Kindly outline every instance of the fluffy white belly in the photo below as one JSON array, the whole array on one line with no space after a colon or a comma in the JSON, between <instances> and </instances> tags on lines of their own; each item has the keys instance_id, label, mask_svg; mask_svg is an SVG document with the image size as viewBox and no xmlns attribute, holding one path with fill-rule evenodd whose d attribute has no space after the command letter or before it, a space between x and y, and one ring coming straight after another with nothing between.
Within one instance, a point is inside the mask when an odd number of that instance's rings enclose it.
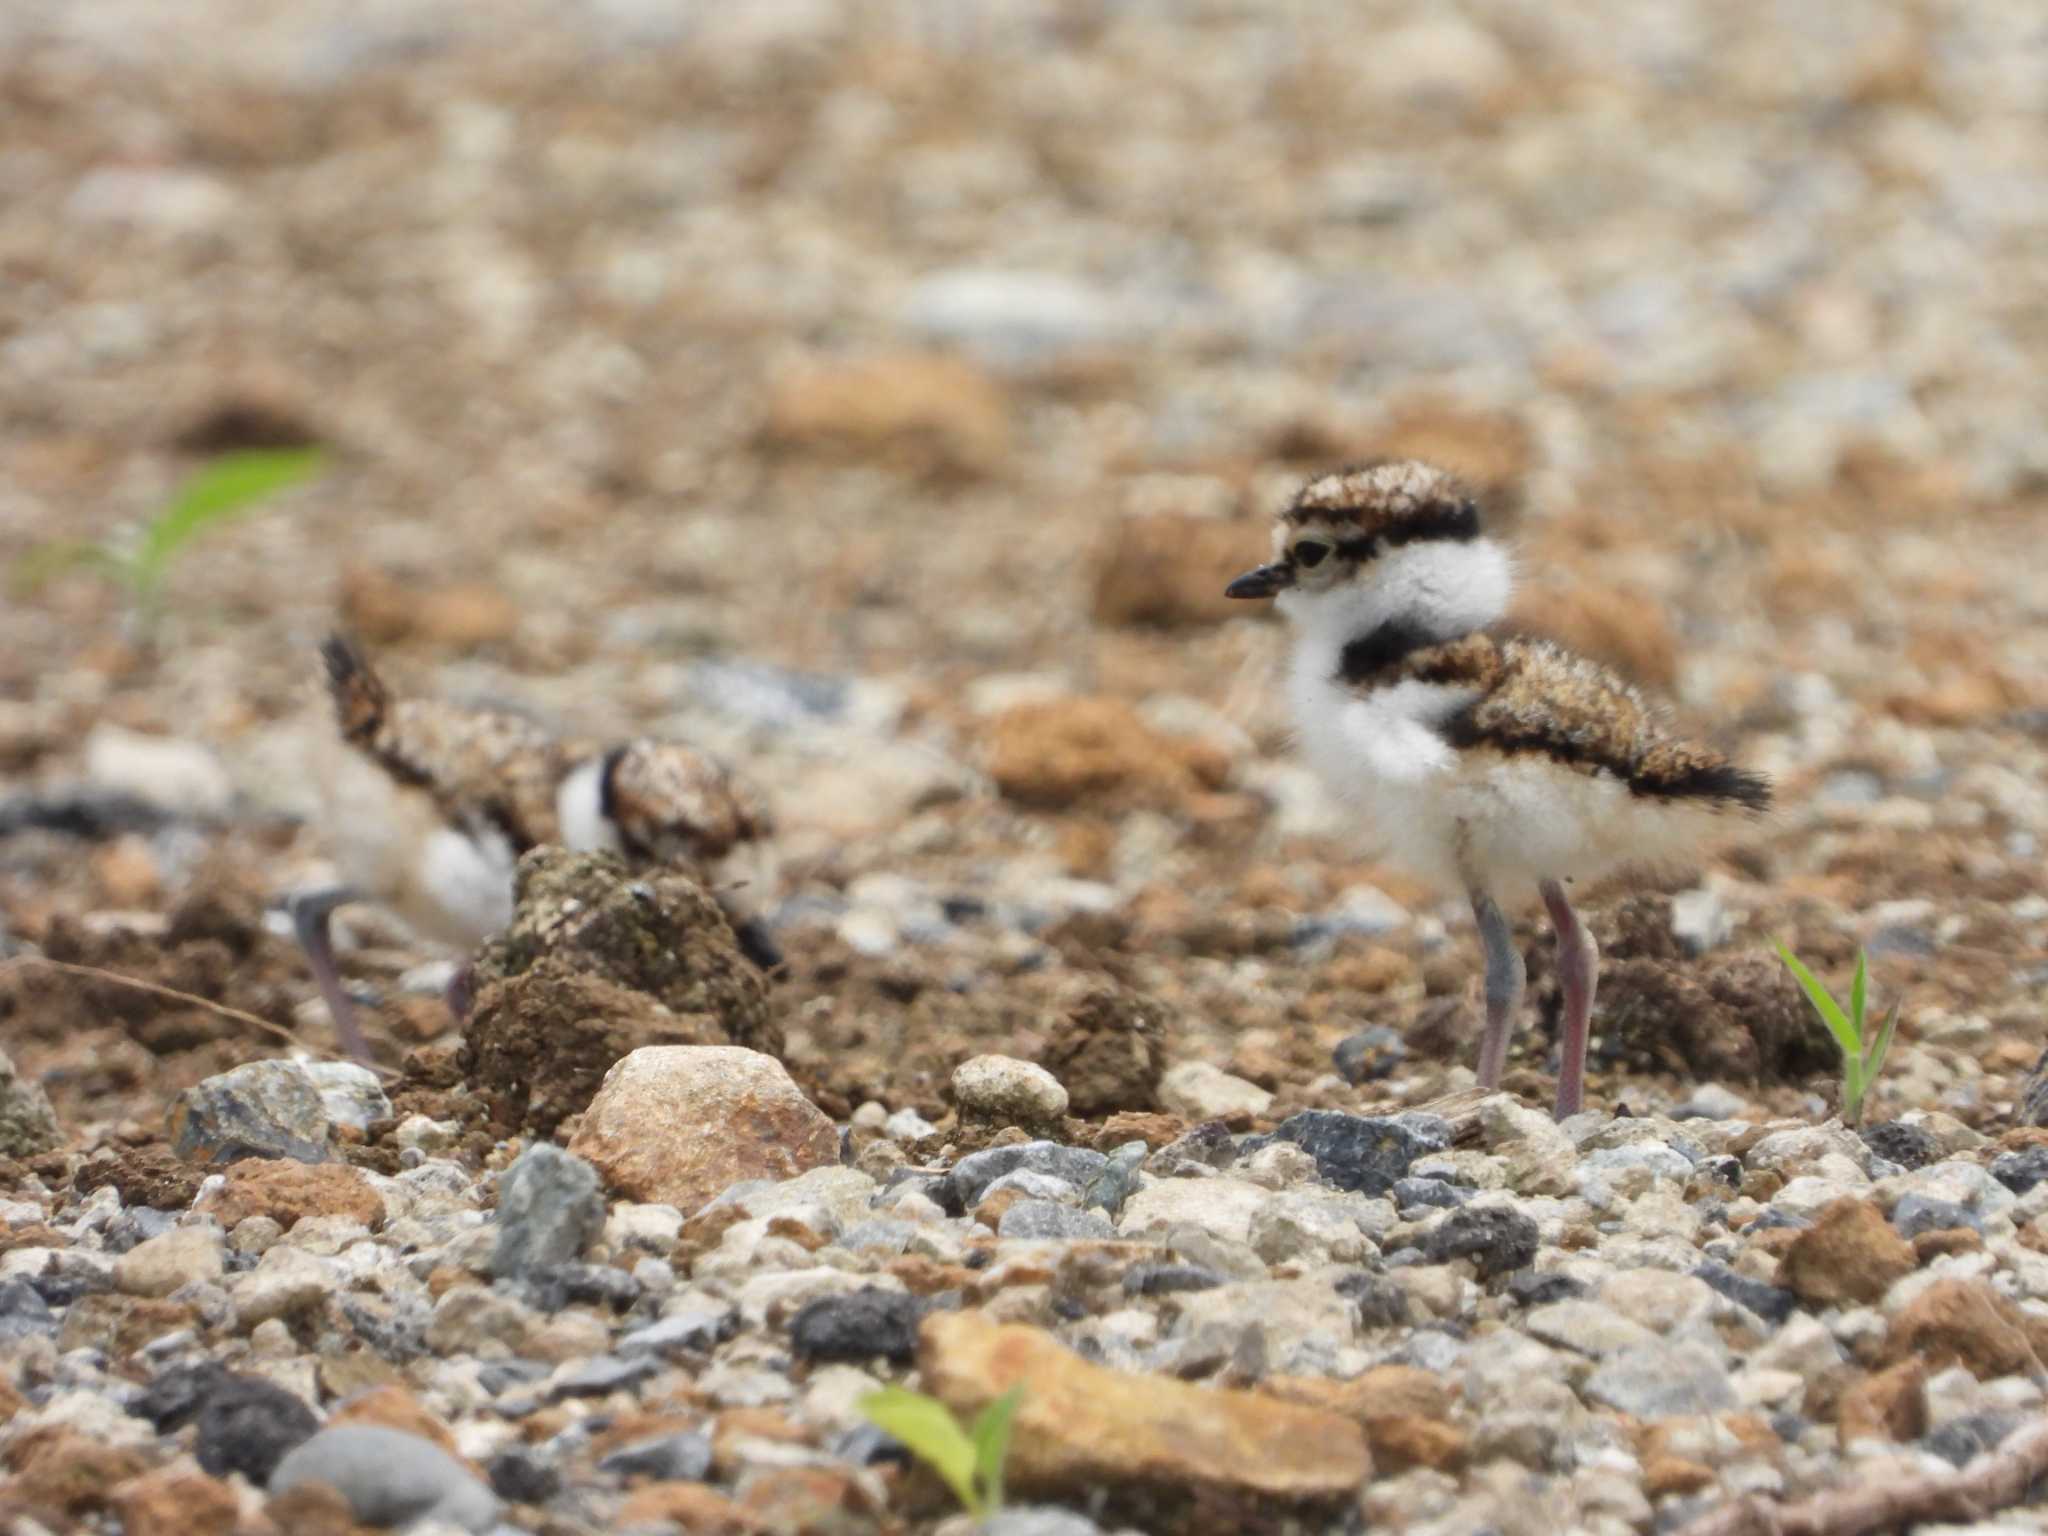
<instances>
[{"instance_id":1,"label":"fluffy white belly","mask_svg":"<svg viewBox=\"0 0 2048 1536\"><path fill-rule=\"evenodd\" d=\"M1296 716L1306 757L1335 794L1369 823L1392 861L1449 892L1477 883L1496 890L1549 878L1589 878L1624 865L1663 862L1681 850L1702 815L1667 802L1642 800L1614 777L1581 772L1538 754L1504 755L1481 748L1455 752L1437 731L1442 722L1472 697L1468 690L1409 682L1361 698L1324 677L1296 678Z\"/></svg>"}]
</instances>

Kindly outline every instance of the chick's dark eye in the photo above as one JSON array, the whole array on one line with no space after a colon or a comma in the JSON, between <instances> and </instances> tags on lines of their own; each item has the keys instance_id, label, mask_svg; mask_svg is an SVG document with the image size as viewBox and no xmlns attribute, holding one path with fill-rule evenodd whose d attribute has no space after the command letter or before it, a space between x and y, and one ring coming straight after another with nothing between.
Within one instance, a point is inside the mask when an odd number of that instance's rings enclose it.
<instances>
[{"instance_id":1,"label":"chick's dark eye","mask_svg":"<svg viewBox=\"0 0 2048 1536\"><path fill-rule=\"evenodd\" d=\"M1319 564L1330 553L1330 546L1324 543L1313 541L1304 541L1294 546L1293 555L1296 563L1305 568L1311 568Z\"/></svg>"}]
</instances>

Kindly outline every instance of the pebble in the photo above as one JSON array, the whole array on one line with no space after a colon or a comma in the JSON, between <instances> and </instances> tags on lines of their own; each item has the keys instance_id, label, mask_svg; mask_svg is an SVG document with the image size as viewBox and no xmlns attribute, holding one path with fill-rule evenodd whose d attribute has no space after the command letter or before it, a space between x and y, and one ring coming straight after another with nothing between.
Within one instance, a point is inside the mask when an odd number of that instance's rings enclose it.
<instances>
[{"instance_id":1,"label":"pebble","mask_svg":"<svg viewBox=\"0 0 2048 1536\"><path fill-rule=\"evenodd\" d=\"M339 1490L359 1523L382 1527L441 1521L480 1536L495 1527L500 1512L497 1497L453 1456L422 1437L377 1425L342 1424L318 1432L283 1458L267 1481L273 1497L305 1483L324 1483Z\"/></svg>"},{"instance_id":2,"label":"pebble","mask_svg":"<svg viewBox=\"0 0 2048 1536\"><path fill-rule=\"evenodd\" d=\"M1101 1153L1042 1140L984 1150L961 1158L938 1184L942 1204L957 1212L977 1205L989 1186L1004 1175L1022 1168L1048 1174L1083 1189L1108 1166L1108 1157Z\"/></svg>"},{"instance_id":3,"label":"pebble","mask_svg":"<svg viewBox=\"0 0 2048 1536\"><path fill-rule=\"evenodd\" d=\"M205 1079L179 1096L170 1113L170 1131L175 1152L189 1160L223 1165L247 1157L288 1159L320 1163L328 1158L329 1117L317 1086L302 1065L278 1059L249 1063Z\"/></svg>"},{"instance_id":4,"label":"pebble","mask_svg":"<svg viewBox=\"0 0 2048 1536\"><path fill-rule=\"evenodd\" d=\"M114 1266L115 1287L128 1295L164 1297L188 1285L218 1282L225 1272L221 1233L209 1225L177 1229L145 1240L121 1256Z\"/></svg>"},{"instance_id":5,"label":"pebble","mask_svg":"<svg viewBox=\"0 0 2048 1536\"><path fill-rule=\"evenodd\" d=\"M348 1126L365 1132L373 1122L391 1118L392 1107L378 1077L367 1068L352 1062L315 1062L304 1065L303 1070L313 1083L327 1117L332 1124Z\"/></svg>"},{"instance_id":6,"label":"pebble","mask_svg":"<svg viewBox=\"0 0 2048 1536\"><path fill-rule=\"evenodd\" d=\"M1058 1240L1109 1239L1115 1237L1116 1229L1109 1217L1099 1210L1079 1210L1065 1204L1041 1200L1023 1200L1009 1206L999 1220L997 1230L1001 1238L1023 1240Z\"/></svg>"},{"instance_id":7,"label":"pebble","mask_svg":"<svg viewBox=\"0 0 2048 1536\"><path fill-rule=\"evenodd\" d=\"M2032 1146L2020 1151L2003 1154L1990 1164L1990 1174L2017 1195L2024 1195L2048 1178L2048 1147Z\"/></svg>"},{"instance_id":8,"label":"pebble","mask_svg":"<svg viewBox=\"0 0 2048 1536\"><path fill-rule=\"evenodd\" d=\"M1171 1066L1161 1078L1159 1089L1160 1105L1168 1112L1192 1122L1262 1117L1273 1103L1273 1093L1204 1061L1187 1061Z\"/></svg>"},{"instance_id":9,"label":"pebble","mask_svg":"<svg viewBox=\"0 0 2048 1536\"><path fill-rule=\"evenodd\" d=\"M915 1352L918 1326L928 1308L920 1299L902 1292L866 1287L847 1294L821 1297L799 1308L790 1323L790 1348L799 1360L864 1362L878 1357L898 1364L909 1363Z\"/></svg>"},{"instance_id":10,"label":"pebble","mask_svg":"<svg viewBox=\"0 0 2048 1536\"><path fill-rule=\"evenodd\" d=\"M952 1088L962 1115L1000 1126L1056 1129L1069 1108L1068 1092L1051 1073L1036 1064L1001 1055L981 1055L963 1062L952 1074Z\"/></svg>"},{"instance_id":11,"label":"pebble","mask_svg":"<svg viewBox=\"0 0 2048 1536\"><path fill-rule=\"evenodd\" d=\"M606 1211L597 1171L586 1161L546 1141L529 1145L499 1180L496 1240L488 1271L498 1278L530 1279L539 1271L573 1262L605 1227Z\"/></svg>"},{"instance_id":12,"label":"pebble","mask_svg":"<svg viewBox=\"0 0 2048 1536\"><path fill-rule=\"evenodd\" d=\"M1529 1266L1536 1256L1540 1236L1536 1222L1516 1209L1494 1206L1467 1206L1451 1211L1423 1233L1419 1245L1428 1262L1439 1263L1470 1258L1484 1280Z\"/></svg>"},{"instance_id":13,"label":"pebble","mask_svg":"<svg viewBox=\"0 0 2048 1536\"><path fill-rule=\"evenodd\" d=\"M0 1343L11 1343L42 1336L52 1336L57 1332L58 1321L45 1299L28 1280L21 1278L0 1279Z\"/></svg>"},{"instance_id":14,"label":"pebble","mask_svg":"<svg viewBox=\"0 0 2048 1536\"><path fill-rule=\"evenodd\" d=\"M1702 1345L1659 1341L1653 1344L1623 1349L1607 1357L1587 1379L1583 1390L1587 1399L1642 1419L1712 1413L1736 1407L1737 1399L1725 1365Z\"/></svg>"},{"instance_id":15,"label":"pebble","mask_svg":"<svg viewBox=\"0 0 2048 1536\"><path fill-rule=\"evenodd\" d=\"M0 1156L17 1159L34 1157L59 1145L61 1134L50 1100L39 1083L21 1076L12 1060L4 1051L0 1051Z\"/></svg>"},{"instance_id":16,"label":"pebble","mask_svg":"<svg viewBox=\"0 0 2048 1536\"><path fill-rule=\"evenodd\" d=\"M1313 1109L1293 1116L1276 1128L1273 1136L1300 1146L1315 1158L1320 1177L1339 1188L1376 1196L1389 1192L1418 1157L1450 1147L1450 1127L1438 1117L1416 1114L1393 1117L1366 1117Z\"/></svg>"},{"instance_id":17,"label":"pebble","mask_svg":"<svg viewBox=\"0 0 2048 1536\"><path fill-rule=\"evenodd\" d=\"M703 1481L709 1476L713 1463L713 1446L709 1436L692 1432L682 1432L633 1442L605 1456L599 1464L601 1469L621 1477L635 1476L664 1481Z\"/></svg>"},{"instance_id":18,"label":"pebble","mask_svg":"<svg viewBox=\"0 0 2048 1536\"><path fill-rule=\"evenodd\" d=\"M191 1378L172 1390L192 1392L189 1406L173 1397L169 1419L179 1423L191 1418L198 1424L194 1450L201 1468L218 1477L236 1471L261 1487L285 1455L319 1428L319 1420L301 1397L258 1377L231 1375L224 1370ZM158 1418L160 1431L167 1419Z\"/></svg>"}]
</instances>

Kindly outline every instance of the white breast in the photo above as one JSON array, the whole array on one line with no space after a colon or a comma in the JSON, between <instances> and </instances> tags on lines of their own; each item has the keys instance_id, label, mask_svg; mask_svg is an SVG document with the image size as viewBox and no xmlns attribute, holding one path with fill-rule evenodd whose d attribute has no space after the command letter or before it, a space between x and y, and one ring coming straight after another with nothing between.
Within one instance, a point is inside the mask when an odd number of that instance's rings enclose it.
<instances>
[{"instance_id":1,"label":"white breast","mask_svg":"<svg viewBox=\"0 0 2048 1536\"><path fill-rule=\"evenodd\" d=\"M603 758L593 757L581 763L564 778L557 791L557 816L564 844L572 850L620 852L622 845L616 826L603 810Z\"/></svg>"}]
</instances>

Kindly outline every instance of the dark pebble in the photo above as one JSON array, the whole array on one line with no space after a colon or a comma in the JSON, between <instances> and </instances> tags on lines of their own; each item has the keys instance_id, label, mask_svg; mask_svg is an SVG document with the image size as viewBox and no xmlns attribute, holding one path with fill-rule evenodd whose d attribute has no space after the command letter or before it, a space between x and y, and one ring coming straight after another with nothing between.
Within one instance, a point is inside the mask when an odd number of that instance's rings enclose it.
<instances>
[{"instance_id":1,"label":"dark pebble","mask_svg":"<svg viewBox=\"0 0 2048 1536\"><path fill-rule=\"evenodd\" d=\"M1507 1296L1521 1307L1531 1309L1586 1295L1588 1287L1582 1282L1563 1273L1539 1273L1531 1269L1521 1269L1510 1275L1504 1288Z\"/></svg>"},{"instance_id":2,"label":"dark pebble","mask_svg":"<svg viewBox=\"0 0 2048 1536\"><path fill-rule=\"evenodd\" d=\"M2024 1422L2020 1416L2006 1413L1988 1412L1961 1417L1948 1421L1921 1438L1918 1445L1960 1468L1980 1453L1995 1449Z\"/></svg>"},{"instance_id":3,"label":"dark pebble","mask_svg":"<svg viewBox=\"0 0 2048 1536\"><path fill-rule=\"evenodd\" d=\"M1774 1207L1768 1207L1743 1230L1752 1232L1780 1228L1805 1229L1813 1225L1809 1219L1793 1215Z\"/></svg>"},{"instance_id":4,"label":"dark pebble","mask_svg":"<svg viewBox=\"0 0 2048 1536\"><path fill-rule=\"evenodd\" d=\"M702 1433L682 1432L634 1442L603 1458L600 1468L621 1477L638 1476L661 1481L702 1481L711 1469L713 1450L710 1438Z\"/></svg>"},{"instance_id":5,"label":"dark pebble","mask_svg":"<svg viewBox=\"0 0 2048 1536\"><path fill-rule=\"evenodd\" d=\"M1398 1032L1385 1026L1375 1026L1346 1037L1333 1050L1333 1064L1339 1075L1353 1086L1382 1079L1391 1075L1405 1063L1408 1053L1406 1042Z\"/></svg>"},{"instance_id":6,"label":"dark pebble","mask_svg":"<svg viewBox=\"0 0 2048 1536\"><path fill-rule=\"evenodd\" d=\"M106 1292L113 1288L112 1273L79 1267L65 1268L53 1266L30 1277L28 1282L44 1302L51 1307L67 1307L84 1296Z\"/></svg>"},{"instance_id":7,"label":"dark pebble","mask_svg":"<svg viewBox=\"0 0 2048 1536\"><path fill-rule=\"evenodd\" d=\"M1151 1296L1208 1290L1224 1284L1223 1277L1210 1270L1196 1265L1161 1263L1138 1263L1127 1269L1122 1280L1122 1288L1127 1295Z\"/></svg>"},{"instance_id":8,"label":"dark pebble","mask_svg":"<svg viewBox=\"0 0 2048 1536\"><path fill-rule=\"evenodd\" d=\"M513 1504L542 1505L553 1499L563 1488L563 1479L558 1471L529 1450L515 1449L500 1453L489 1462L487 1469L491 1488L498 1497Z\"/></svg>"},{"instance_id":9,"label":"dark pebble","mask_svg":"<svg viewBox=\"0 0 2048 1536\"><path fill-rule=\"evenodd\" d=\"M1891 1217L1892 1224L1901 1235L1909 1239L1930 1231L1964 1228L1982 1232L1982 1218L1959 1203L1913 1193L1901 1197L1894 1206Z\"/></svg>"},{"instance_id":10,"label":"dark pebble","mask_svg":"<svg viewBox=\"0 0 2048 1536\"><path fill-rule=\"evenodd\" d=\"M864 1361L879 1357L901 1365L914 1358L918 1325L927 1309L920 1298L899 1292L867 1288L846 1295L822 1297L803 1306L790 1323L791 1350L801 1360Z\"/></svg>"},{"instance_id":11,"label":"dark pebble","mask_svg":"<svg viewBox=\"0 0 2048 1536\"><path fill-rule=\"evenodd\" d=\"M960 1215L977 1203L989 1184L1008 1173L1021 1169L1047 1173L1084 1189L1108 1164L1107 1156L1091 1150L1063 1146L1049 1141L1037 1141L979 1151L959 1160L932 1194L949 1214Z\"/></svg>"},{"instance_id":12,"label":"dark pebble","mask_svg":"<svg viewBox=\"0 0 2048 1536\"><path fill-rule=\"evenodd\" d=\"M0 1341L13 1341L56 1332L58 1323L42 1294L28 1280L13 1278L0 1283Z\"/></svg>"},{"instance_id":13,"label":"dark pebble","mask_svg":"<svg viewBox=\"0 0 2048 1536\"><path fill-rule=\"evenodd\" d=\"M2016 1194L2025 1194L2048 1178L2048 1147L2034 1146L2020 1151L2001 1155L1990 1164L1991 1174Z\"/></svg>"},{"instance_id":14,"label":"dark pebble","mask_svg":"<svg viewBox=\"0 0 2048 1536\"><path fill-rule=\"evenodd\" d=\"M510 1359L484 1363L478 1369L478 1385L489 1395L496 1397L514 1389L531 1386L544 1379L550 1374L550 1368L541 1362L519 1359Z\"/></svg>"},{"instance_id":15,"label":"dark pebble","mask_svg":"<svg viewBox=\"0 0 2048 1536\"><path fill-rule=\"evenodd\" d=\"M1360 1326L1366 1328L1407 1326L1411 1320L1410 1303L1407 1291L1386 1276L1361 1270L1344 1275L1335 1282L1334 1289L1341 1295L1357 1304L1360 1314Z\"/></svg>"},{"instance_id":16,"label":"dark pebble","mask_svg":"<svg viewBox=\"0 0 2048 1536\"><path fill-rule=\"evenodd\" d=\"M1783 1323L1797 1307L1797 1298L1793 1292L1740 1274L1722 1263L1707 1261L1696 1267L1692 1273L1719 1293L1745 1307L1774 1326Z\"/></svg>"},{"instance_id":17,"label":"dark pebble","mask_svg":"<svg viewBox=\"0 0 2048 1536\"><path fill-rule=\"evenodd\" d=\"M570 1397L595 1397L634 1387L658 1373L662 1368L659 1361L648 1355L625 1357L606 1355L589 1358L555 1380L547 1394L549 1401L558 1402Z\"/></svg>"},{"instance_id":18,"label":"dark pebble","mask_svg":"<svg viewBox=\"0 0 2048 1536\"><path fill-rule=\"evenodd\" d=\"M1462 1258L1475 1260L1482 1278L1489 1278L1527 1267L1534 1260L1539 1244L1539 1230L1534 1220L1517 1210L1503 1207L1481 1207L1455 1210L1419 1238L1420 1246L1431 1262L1440 1263Z\"/></svg>"},{"instance_id":19,"label":"dark pebble","mask_svg":"<svg viewBox=\"0 0 2048 1536\"><path fill-rule=\"evenodd\" d=\"M1471 1198L1473 1191L1455 1186L1440 1179L1405 1177L1395 1183L1390 1193L1396 1204L1403 1211L1415 1208L1453 1208L1465 1203Z\"/></svg>"},{"instance_id":20,"label":"dark pebble","mask_svg":"<svg viewBox=\"0 0 2048 1536\"><path fill-rule=\"evenodd\" d=\"M193 1365L176 1367L157 1375L129 1405L129 1413L148 1420L160 1435L174 1433L192 1420L202 1402L208 1395L225 1387L236 1378L223 1366L211 1361Z\"/></svg>"},{"instance_id":21,"label":"dark pebble","mask_svg":"<svg viewBox=\"0 0 2048 1536\"><path fill-rule=\"evenodd\" d=\"M266 1486L275 1467L288 1453L319 1430L319 1422L312 1409L293 1393L261 1379L229 1375L226 1380L204 1394L197 1408L196 1456L202 1469L216 1477L237 1471L258 1487Z\"/></svg>"},{"instance_id":22,"label":"dark pebble","mask_svg":"<svg viewBox=\"0 0 2048 1536\"><path fill-rule=\"evenodd\" d=\"M568 1263L533 1271L527 1278L522 1292L540 1310L553 1314L571 1304L607 1307L615 1311L624 1311L640 1299L644 1287L629 1273L609 1265Z\"/></svg>"},{"instance_id":23,"label":"dark pebble","mask_svg":"<svg viewBox=\"0 0 2048 1536\"><path fill-rule=\"evenodd\" d=\"M829 1452L834 1458L859 1466L875 1465L887 1462L907 1466L910 1460L910 1453L899 1440L872 1424L861 1424L842 1433L830 1443Z\"/></svg>"},{"instance_id":24,"label":"dark pebble","mask_svg":"<svg viewBox=\"0 0 2048 1536\"><path fill-rule=\"evenodd\" d=\"M1274 1138L1293 1142L1314 1156L1320 1177L1338 1188L1376 1196L1388 1193L1417 1158L1449 1147L1449 1126L1437 1117L1409 1114L1396 1117L1369 1117L1314 1109L1294 1115L1277 1127Z\"/></svg>"},{"instance_id":25,"label":"dark pebble","mask_svg":"<svg viewBox=\"0 0 2048 1536\"><path fill-rule=\"evenodd\" d=\"M1863 1142L1877 1155L1908 1170L1916 1170L1940 1159L1941 1151L1935 1139L1925 1128L1896 1121L1864 1127L1860 1133Z\"/></svg>"},{"instance_id":26,"label":"dark pebble","mask_svg":"<svg viewBox=\"0 0 2048 1536\"><path fill-rule=\"evenodd\" d=\"M1742 1180L1743 1166L1740 1159L1731 1155L1722 1154L1707 1157L1698 1165L1699 1171L1731 1188L1739 1188Z\"/></svg>"}]
</instances>

